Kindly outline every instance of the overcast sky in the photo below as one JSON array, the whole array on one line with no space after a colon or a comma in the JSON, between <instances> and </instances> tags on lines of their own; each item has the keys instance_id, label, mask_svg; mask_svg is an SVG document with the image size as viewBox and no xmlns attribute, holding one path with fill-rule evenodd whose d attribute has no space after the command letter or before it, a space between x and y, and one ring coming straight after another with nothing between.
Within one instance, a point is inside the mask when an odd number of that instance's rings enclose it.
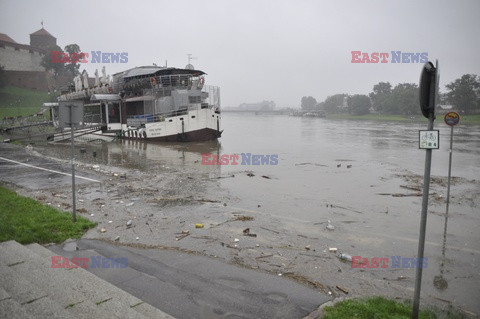
<instances>
[{"instance_id":1,"label":"overcast sky","mask_svg":"<svg viewBox=\"0 0 480 319\"><path fill-rule=\"evenodd\" d=\"M373 85L381 81L388 81L393 84L408 82L418 83L422 63L407 63L391 64L391 56L388 63L353 64L351 50L371 53L397 51L418 53L427 52L429 60L440 61L441 87L466 73L480 74L480 0L440 1L344 1L262 0L146 1L42 1L0 0L0 33L5 33L21 44L29 44L29 34L39 29L43 19L45 29L55 36L60 47L76 42L83 51L128 52L128 64L105 64L108 75L140 65L163 64L168 60L168 66L183 67L187 64L187 52L198 58L191 62L195 67L208 73L207 84L221 86L222 106L236 106L241 103L274 100L278 107L299 107L301 97L310 95L321 101L330 95L339 93L364 94L371 92ZM92 77L95 69L104 65L88 63L83 65Z\"/></svg>"}]
</instances>

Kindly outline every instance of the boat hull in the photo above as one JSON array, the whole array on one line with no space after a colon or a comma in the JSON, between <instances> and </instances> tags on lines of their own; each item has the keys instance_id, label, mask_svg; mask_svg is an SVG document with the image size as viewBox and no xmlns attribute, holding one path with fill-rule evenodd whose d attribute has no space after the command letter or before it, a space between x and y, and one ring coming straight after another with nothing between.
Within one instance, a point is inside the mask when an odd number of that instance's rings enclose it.
<instances>
[{"instance_id":1,"label":"boat hull","mask_svg":"<svg viewBox=\"0 0 480 319\"><path fill-rule=\"evenodd\" d=\"M214 140L220 138L223 131L219 131L208 128L205 128L197 130L183 133L172 134L174 135L154 137L132 137L124 136L123 139L136 140L156 141L161 142L198 142L203 141Z\"/></svg>"}]
</instances>

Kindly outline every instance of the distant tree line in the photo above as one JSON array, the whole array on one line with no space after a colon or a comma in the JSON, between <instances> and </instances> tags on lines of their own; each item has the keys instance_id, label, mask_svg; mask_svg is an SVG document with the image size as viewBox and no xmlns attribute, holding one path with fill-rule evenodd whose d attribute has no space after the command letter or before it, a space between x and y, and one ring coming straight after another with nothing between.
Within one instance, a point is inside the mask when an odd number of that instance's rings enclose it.
<instances>
[{"instance_id":1,"label":"distant tree line","mask_svg":"<svg viewBox=\"0 0 480 319\"><path fill-rule=\"evenodd\" d=\"M373 86L373 90L368 95L360 95L337 94L328 97L322 102L317 102L315 98L311 96L304 96L301 100L301 106L302 110L323 112L328 114L343 113L347 113L357 115L367 114L371 112L382 114L392 114L415 115L420 114L419 99L419 88L417 84L413 83L401 83L392 88L392 85L388 82L380 82ZM464 113L476 113L480 112L480 77L472 74L465 74L460 78L446 85L447 91L439 94L439 100L436 105L450 104L455 109Z\"/></svg>"}]
</instances>

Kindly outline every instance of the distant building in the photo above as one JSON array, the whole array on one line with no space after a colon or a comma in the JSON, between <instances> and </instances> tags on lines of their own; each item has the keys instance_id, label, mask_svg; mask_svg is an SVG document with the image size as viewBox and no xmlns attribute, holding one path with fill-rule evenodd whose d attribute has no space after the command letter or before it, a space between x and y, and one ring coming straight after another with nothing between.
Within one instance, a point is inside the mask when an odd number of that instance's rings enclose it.
<instances>
[{"instance_id":1,"label":"distant building","mask_svg":"<svg viewBox=\"0 0 480 319\"><path fill-rule=\"evenodd\" d=\"M38 71L42 72L46 70L41 65L41 60L45 54L45 50L39 47L31 46L33 45L20 44L15 41L6 34L0 33L0 63L6 71ZM41 39L36 38L36 41L41 41Z\"/></svg>"},{"instance_id":2,"label":"distant building","mask_svg":"<svg viewBox=\"0 0 480 319\"><path fill-rule=\"evenodd\" d=\"M243 103L238 106L238 109L244 111L270 111L275 109L275 102L271 101L261 101L263 102L255 103Z\"/></svg>"},{"instance_id":3,"label":"distant building","mask_svg":"<svg viewBox=\"0 0 480 319\"><path fill-rule=\"evenodd\" d=\"M56 45L58 40L42 27L40 30L30 34L30 44L19 44L5 33L0 33L0 64L4 67L7 77L7 83L13 86L40 90L43 91L52 91L57 86L56 82L64 84L69 80L64 78L59 78L55 81L52 74L46 71L41 62L46 53L48 55L48 49Z\"/></svg>"}]
</instances>

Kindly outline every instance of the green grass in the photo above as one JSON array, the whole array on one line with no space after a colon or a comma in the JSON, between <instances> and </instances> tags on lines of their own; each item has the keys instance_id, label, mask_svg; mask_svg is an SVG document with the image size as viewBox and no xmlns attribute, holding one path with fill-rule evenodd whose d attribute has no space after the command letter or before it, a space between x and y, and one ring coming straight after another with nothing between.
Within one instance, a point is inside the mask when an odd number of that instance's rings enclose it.
<instances>
[{"instance_id":1,"label":"green grass","mask_svg":"<svg viewBox=\"0 0 480 319\"><path fill-rule=\"evenodd\" d=\"M324 319L346 319L350 318L361 319L367 319L371 318L380 319L384 318L407 319L411 319L412 306L405 303L398 302L381 297L372 297L364 299L349 299L338 303L331 307L325 307L325 312ZM420 313L419 318L426 319L435 319L436 315L432 312L423 310Z\"/></svg>"},{"instance_id":2,"label":"green grass","mask_svg":"<svg viewBox=\"0 0 480 319\"><path fill-rule=\"evenodd\" d=\"M31 115L37 113L42 108L42 104L52 100L52 96L46 92L9 86L0 89L0 119L2 119L6 116L13 116L11 117Z\"/></svg>"},{"instance_id":3,"label":"green grass","mask_svg":"<svg viewBox=\"0 0 480 319\"><path fill-rule=\"evenodd\" d=\"M12 191L0 186L0 242L14 240L22 244L35 243L43 244L48 243L59 243L69 238L79 238L89 229L95 226L96 224L81 216L77 216L77 222L73 223L71 214L62 212L47 205L42 204L32 199L21 196Z\"/></svg>"},{"instance_id":4,"label":"green grass","mask_svg":"<svg viewBox=\"0 0 480 319\"><path fill-rule=\"evenodd\" d=\"M460 121L458 125L465 124L480 124L480 114L476 114L474 115L460 115Z\"/></svg>"}]
</instances>

